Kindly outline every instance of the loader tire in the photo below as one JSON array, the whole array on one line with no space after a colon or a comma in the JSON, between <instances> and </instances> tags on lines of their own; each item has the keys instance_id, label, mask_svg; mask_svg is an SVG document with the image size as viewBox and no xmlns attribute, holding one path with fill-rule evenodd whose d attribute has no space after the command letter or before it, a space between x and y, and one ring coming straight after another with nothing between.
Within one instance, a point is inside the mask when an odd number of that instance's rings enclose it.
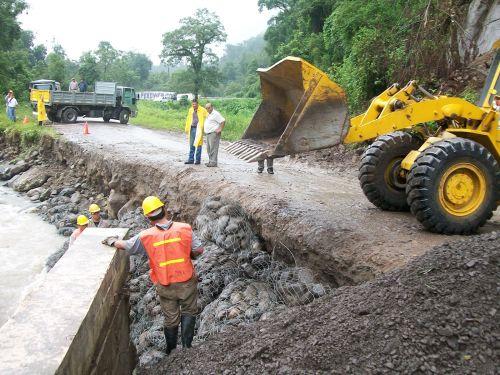
<instances>
[{"instance_id":1,"label":"loader tire","mask_svg":"<svg viewBox=\"0 0 500 375\"><path fill-rule=\"evenodd\" d=\"M441 141L428 148L417 158L408 175L407 198L412 212L423 225L427 229L433 232L447 234L468 234L475 233L492 215L497 206L497 202L500 198L500 167L496 160L486 148L476 142L466 139L457 137Z\"/></svg>"},{"instance_id":2,"label":"loader tire","mask_svg":"<svg viewBox=\"0 0 500 375\"><path fill-rule=\"evenodd\" d=\"M405 211L409 210L406 197L406 178L402 175L400 166L401 162L410 151L418 149L423 142L420 138L409 133L399 131L378 137L366 150L362 157L358 175L361 187L368 200L376 206L384 210L395 211Z\"/></svg>"}]
</instances>

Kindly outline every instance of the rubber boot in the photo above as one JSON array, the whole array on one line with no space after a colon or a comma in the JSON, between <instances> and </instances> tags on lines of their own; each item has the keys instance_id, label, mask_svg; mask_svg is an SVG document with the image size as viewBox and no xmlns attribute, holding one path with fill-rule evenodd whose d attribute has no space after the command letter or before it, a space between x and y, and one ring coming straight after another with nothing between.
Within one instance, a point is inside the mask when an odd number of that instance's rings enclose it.
<instances>
[{"instance_id":1,"label":"rubber boot","mask_svg":"<svg viewBox=\"0 0 500 375\"><path fill-rule=\"evenodd\" d=\"M263 160L259 160L258 163L258 167L257 171L258 173L262 173L264 169L264 162Z\"/></svg>"},{"instance_id":2,"label":"rubber boot","mask_svg":"<svg viewBox=\"0 0 500 375\"><path fill-rule=\"evenodd\" d=\"M194 332L196 320L196 316L186 315L182 315L181 318L181 336L182 346L185 348L191 348L191 344L194 336Z\"/></svg>"},{"instance_id":3,"label":"rubber boot","mask_svg":"<svg viewBox=\"0 0 500 375\"><path fill-rule=\"evenodd\" d=\"M171 351L175 349L177 345L178 332L178 328L177 326L175 327L164 327L164 332L166 343L166 353L168 356L171 352Z\"/></svg>"}]
</instances>

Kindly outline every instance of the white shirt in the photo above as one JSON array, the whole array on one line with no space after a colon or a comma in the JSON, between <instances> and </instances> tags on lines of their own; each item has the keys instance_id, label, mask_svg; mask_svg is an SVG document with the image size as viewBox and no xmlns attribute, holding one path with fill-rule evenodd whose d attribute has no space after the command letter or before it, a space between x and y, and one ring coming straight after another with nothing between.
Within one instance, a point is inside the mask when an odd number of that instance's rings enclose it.
<instances>
[{"instance_id":1,"label":"white shirt","mask_svg":"<svg viewBox=\"0 0 500 375\"><path fill-rule=\"evenodd\" d=\"M208 134L214 132L220 127L221 123L225 121L224 117L222 117L220 113L214 109L213 109L206 119L204 125L204 130L205 134Z\"/></svg>"},{"instance_id":2,"label":"white shirt","mask_svg":"<svg viewBox=\"0 0 500 375\"><path fill-rule=\"evenodd\" d=\"M12 99L7 99L7 106L10 107L15 108L18 104L17 100L14 98L10 98Z\"/></svg>"}]
</instances>

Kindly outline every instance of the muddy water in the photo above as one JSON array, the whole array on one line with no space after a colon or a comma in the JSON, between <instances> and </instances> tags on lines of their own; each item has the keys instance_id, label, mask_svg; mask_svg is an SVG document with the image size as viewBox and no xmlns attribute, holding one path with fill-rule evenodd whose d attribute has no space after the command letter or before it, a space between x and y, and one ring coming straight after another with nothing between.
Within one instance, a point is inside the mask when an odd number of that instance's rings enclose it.
<instances>
[{"instance_id":1,"label":"muddy water","mask_svg":"<svg viewBox=\"0 0 500 375\"><path fill-rule=\"evenodd\" d=\"M44 267L46 258L63 244L64 238L57 234L56 228L43 221L36 215L30 212L34 205L28 200L18 195L10 189L0 186L0 217L2 222L0 228L0 326L2 326L14 312L22 299L36 284L42 280L45 274Z\"/></svg>"}]
</instances>

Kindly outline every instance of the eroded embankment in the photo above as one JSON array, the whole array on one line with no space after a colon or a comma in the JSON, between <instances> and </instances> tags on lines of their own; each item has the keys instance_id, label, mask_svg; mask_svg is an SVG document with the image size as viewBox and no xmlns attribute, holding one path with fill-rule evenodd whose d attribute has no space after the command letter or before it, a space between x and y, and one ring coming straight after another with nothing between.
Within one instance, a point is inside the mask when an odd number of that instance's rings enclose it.
<instances>
[{"instance_id":1,"label":"eroded embankment","mask_svg":"<svg viewBox=\"0 0 500 375\"><path fill-rule=\"evenodd\" d=\"M22 191L48 198L51 194L44 191L30 192L48 181L57 181L63 186L78 184L91 190L92 196L105 205L111 218L120 218L137 207L146 195L157 194L167 198L170 210L177 219L193 222L202 202L207 196L222 195L226 198L239 202L252 219L251 224L264 240L268 251L285 260L307 266L316 271L320 278L335 286L355 283L372 278L381 271L384 265L371 264L351 258L353 254L347 250L358 242L359 236L348 225L337 227L318 216L306 213L306 207L297 207L284 196L272 199L258 192L219 178L209 179L199 178L191 168L179 168L160 161L156 163L118 158L99 149L95 149L60 138L43 137L38 148L40 155L33 158L43 171L27 171L33 175L24 178L39 181L21 188ZM4 144L10 147L10 156L19 151L17 139L4 139ZM78 178L65 180L66 173ZM21 165L17 169L22 171L30 167ZM73 203L77 202L78 198L74 196ZM65 195L71 198L72 192Z\"/></svg>"}]
</instances>

